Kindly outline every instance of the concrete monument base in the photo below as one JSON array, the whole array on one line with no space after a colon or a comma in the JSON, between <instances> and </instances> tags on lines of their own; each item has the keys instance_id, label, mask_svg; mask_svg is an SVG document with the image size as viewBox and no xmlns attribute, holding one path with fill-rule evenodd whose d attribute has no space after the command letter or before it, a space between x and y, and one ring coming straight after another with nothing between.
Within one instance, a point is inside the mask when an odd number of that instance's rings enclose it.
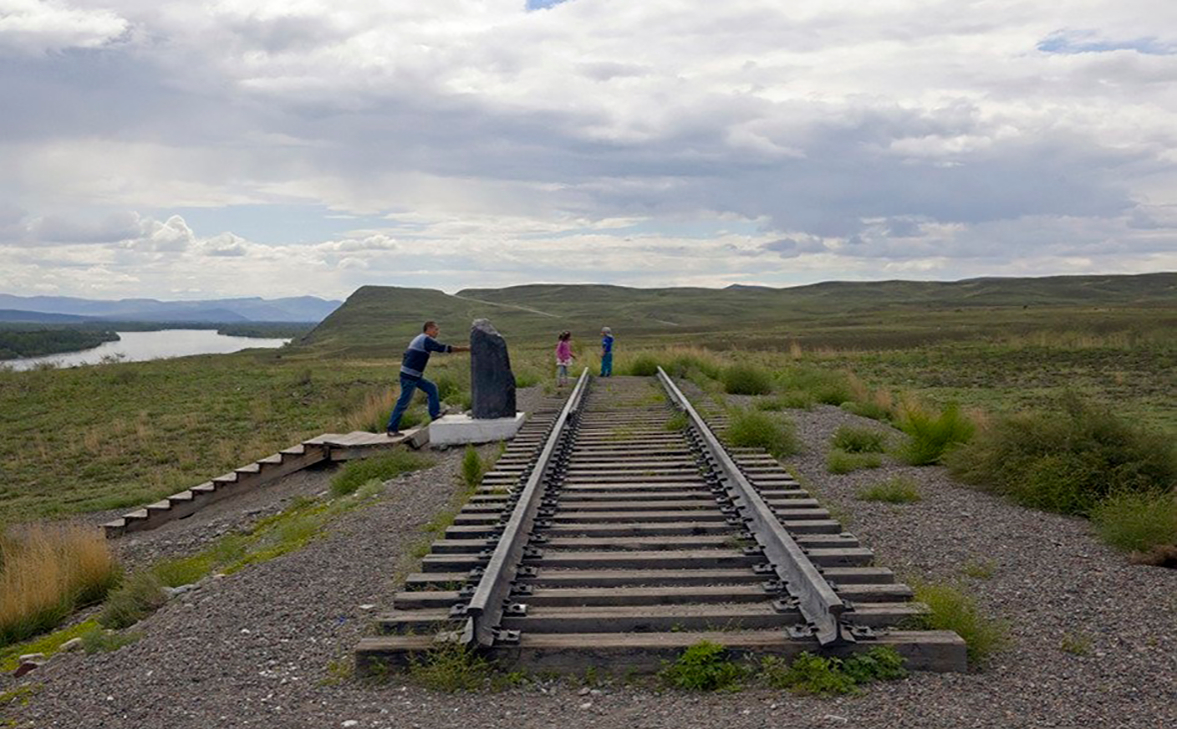
<instances>
[{"instance_id":1,"label":"concrete monument base","mask_svg":"<svg viewBox=\"0 0 1178 729\"><path fill-rule=\"evenodd\" d=\"M521 429L526 417L525 413L516 412L516 416L490 419L475 419L467 414L448 414L432 422L429 427L429 441L432 446L438 447L455 445L478 444L500 441L512 438Z\"/></svg>"}]
</instances>

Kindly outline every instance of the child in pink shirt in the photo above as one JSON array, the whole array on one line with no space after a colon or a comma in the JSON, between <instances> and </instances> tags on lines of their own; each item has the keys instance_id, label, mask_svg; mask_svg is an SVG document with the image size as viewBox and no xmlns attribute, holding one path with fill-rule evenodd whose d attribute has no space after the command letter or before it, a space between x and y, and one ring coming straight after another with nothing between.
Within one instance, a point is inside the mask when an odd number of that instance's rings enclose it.
<instances>
[{"instance_id":1,"label":"child in pink shirt","mask_svg":"<svg viewBox=\"0 0 1178 729\"><path fill-rule=\"evenodd\" d=\"M571 332L565 331L559 335L558 343L555 351L556 355L558 387L562 387L568 384L568 369L572 364L573 360L576 358L571 349Z\"/></svg>"}]
</instances>

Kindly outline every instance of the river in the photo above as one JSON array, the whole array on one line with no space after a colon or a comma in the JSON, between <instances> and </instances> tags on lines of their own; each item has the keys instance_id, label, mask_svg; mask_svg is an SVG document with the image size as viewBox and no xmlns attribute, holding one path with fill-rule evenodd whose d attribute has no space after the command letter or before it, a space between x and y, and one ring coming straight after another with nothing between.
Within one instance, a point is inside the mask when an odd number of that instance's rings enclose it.
<instances>
[{"instance_id":1,"label":"river","mask_svg":"<svg viewBox=\"0 0 1178 729\"><path fill-rule=\"evenodd\" d=\"M0 367L9 367L19 371L33 368L42 363L52 362L62 367L95 364L108 360L131 362L204 354L219 354L230 353L250 348L277 348L290 341L289 339L244 337L223 335L213 330L170 329L158 331L136 332L118 332L121 340L105 343L93 349L35 357L0 361Z\"/></svg>"}]
</instances>

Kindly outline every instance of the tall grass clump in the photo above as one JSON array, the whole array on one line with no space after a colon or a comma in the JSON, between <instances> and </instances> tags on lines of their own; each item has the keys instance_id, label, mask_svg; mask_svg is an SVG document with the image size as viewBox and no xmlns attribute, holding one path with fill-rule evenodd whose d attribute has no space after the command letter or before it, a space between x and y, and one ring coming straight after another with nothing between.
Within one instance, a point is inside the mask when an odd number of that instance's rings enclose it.
<instances>
[{"instance_id":1,"label":"tall grass clump","mask_svg":"<svg viewBox=\"0 0 1178 729\"><path fill-rule=\"evenodd\" d=\"M656 375L660 364L659 360L652 354L643 352L639 354L629 361L625 367L624 374L647 377Z\"/></svg>"},{"instance_id":2,"label":"tall grass clump","mask_svg":"<svg viewBox=\"0 0 1178 729\"><path fill-rule=\"evenodd\" d=\"M1174 566L1174 547L1176 539L1176 508L1175 491L1120 492L1109 496L1094 507L1091 516L1098 533L1105 542L1121 550L1136 552L1134 561L1162 566Z\"/></svg>"},{"instance_id":3,"label":"tall grass clump","mask_svg":"<svg viewBox=\"0 0 1178 729\"><path fill-rule=\"evenodd\" d=\"M410 656L408 669L410 677L420 684L431 690L450 693L461 691L474 691L485 686L492 673L492 666L489 661L458 642L443 642L436 644L420 657Z\"/></svg>"},{"instance_id":4,"label":"tall grass clump","mask_svg":"<svg viewBox=\"0 0 1178 729\"><path fill-rule=\"evenodd\" d=\"M354 492L368 481L375 479L386 481L400 474L431 467L434 461L429 457L402 450L396 450L383 456L348 462L344 468L331 479L331 491L334 496L343 496Z\"/></svg>"},{"instance_id":5,"label":"tall grass clump","mask_svg":"<svg viewBox=\"0 0 1178 729\"><path fill-rule=\"evenodd\" d=\"M98 622L104 627L117 630L131 626L154 612L166 603L168 598L158 577L152 571L142 571L131 576L110 593L98 618Z\"/></svg>"},{"instance_id":6,"label":"tall grass clump","mask_svg":"<svg viewBox=\"0 0 1178 729\"><path fill-rule=\"evenodd\" d=\"M897 455L908 464L918 466L940 463L948 451L952 448L968 442L974 435L975 427L972 421L960 411L958 406L951 404L936 415L928 412L917 406L910 406L905 408L899 428L911 437L898 450Z\"/></svg>"},{"instance_id":7,"label":"tall grass clump","mask_svg":"<svg viewBox=\"0 0 1178 729\"><path fill-rule=\"evenodd\" d=\"M825 404L838 405L853 399L852 388L845 373L803 365L796 365L783 370L778 377L778 385L780 389L808 392L816 402Z\"/></svg>"},{"instance_id":8,"label":"tall grass clump","mask_svg":"<svg viewBox=\"0 0 1178 729\"><path fill-rule=\"evenodd\" d=\"M485 468L483 462L474 446L469 444L464 453L461 469L462 477L463 482L472 489L478 486L483 477Z\"/></svg>"},{"instance_id":9,"label":"tall grass clump","mask_svg":"<svg viewBox=\"0 0 1178 729\"><path fill-rule=\"evenodd\" d=\"M1104 499L1114 494L1169 492L1175 485L1175 444L1169 437L1135 426L1100 407L1072 395L1065 399L1062 413L1019 414L1000 418L946 460L953 475L963 481L1011 498L1026 506L1068 514L1088 514Z\"/></svg>"},{"instance_id":10,"label":"tall grass clump","mask_svg":"<svg viewBox=\"0 0 1178 729\"><path fill-rule=\"evenodd\" d=\"M397 394L392 388L386 388L378 392L367 392L362 402L347 414L345 421L350 429L376 433L384 432L390 415L396 402Z\"/></svg>"},{"instance_id":11,"label":"tall grass clump","mask_svg":"<svg viewBox=\"0 0 1178 729\"><path fill-rule=\"evenodd\" d=\"M804 391L789 391L769 397L761 398L754 404L757 409L771 411L778 411L788 409L800 409L811 410L817 402L811 393Z\"/></svg>"},{"instance_id":12,"label":"tall grass clump","mask_svg":"<svg viewBox=\"0 0 1178 729\"><path fill-rule=\"evenodd\" d=\"M659 675L667 685L684 690L702 691L733 690L738 688L747 671L744 667L728 658L726 649L721 645L706 641L702 641L689 647L673 662L665 666Z\"/></svg>"},{"instance_id":13,"label":"tall grass clump","mask_svg":"<svg viewBox=\"0 0 1178 729\"><path fill-rule=\"evenodd\" d=\"M1008 638L1009 628L1004 622L988 617L981 612L974 599L961 588L953 584L927 582L919 580L908 580L914 591L914 600L928 604L929 613L917 619L921 626L931 630L950 630L955 632L967 643L967 658L975 664L984 663L992 654L1005 646Z\"/></svg>"},{"instance_id":14,"label":"tall grass clump","mask_svg":"<svg viewBox=\"0 0 1178 729\"><path fill-rule=\"evenodd\" d=\"M685 378L694 372L698 372L707 378L715 380L720 379L724 369L723 360L713 352L701 348L691 347L675 347L667 350L664 366L664 370L672 377Z\"/></svg>"},{"instance_id":15,"label":"tall grass clump","mask_svg":"<svg viewBox=\"0 0 1178 729\"><path fill-rule=\"evenodd\" d=\"M913 503L920 501L922 497L915 483L910 479L900 476L896 476L880 483L862 490L858 493L857 499L867 501L875 501L894 504Z\"/></svg>"},{"instance_id":16,"label":"tall grass clump","mask_svg":"<svg viewBox=\"0 0 1178 729\"><path fill-rule=\"evenodd\" d=\"M750 395L764 395L772 392L772 378L769 372L760 367L749 364L737 364L724 369L722 379L725 391L729 394Z\"/></svg>"},{"instance_id":17,"label":"tall grass clump","mask_svg":"<svg viewBox=\"0 0 1178 729\"><path fill-rule=\"evenodd\" d=\"M0 647L52 629L77 608L101 600L120 578L120 570L101 531L80 526L36 525L0 538Z\"/></svg>"},{"instance_id":18,"label":"tall grass clump","mask_svg":"<svg viewBox=\"0 0 1178 729\"><path fill-rule=\"evenodd\" d=\"M863 469L872 469L882 467L882 456L878 453L850 453L835 447L828 452L827 461L827 472L834 474L844 474Z\"/></svg>"},{"instance_id":19,"label":"tall grass clump","mask_svg":"<svg viewBox=\"0 0 1178 729\"><path fill-rule=\"evenodd\" d=\"M870 428L847 426L840 426L836 431L832 439L832 447L840 449L849 453L882 453L885 449L886 433Z\"/></svg>"},{"instance_id":20,"label":"tall grass clump","mask_svg":"<svg viewBox=\"0 0 1178 729\"><path fill-rule=\"evenodd\" d=\"M756 410L741 410L737 409L730 412L729 424L724 437L729 444L736 447L762 448L776 457L781 457L797 453L801 448L794 430L792 423Z\"/></svg>"}]
</instances>

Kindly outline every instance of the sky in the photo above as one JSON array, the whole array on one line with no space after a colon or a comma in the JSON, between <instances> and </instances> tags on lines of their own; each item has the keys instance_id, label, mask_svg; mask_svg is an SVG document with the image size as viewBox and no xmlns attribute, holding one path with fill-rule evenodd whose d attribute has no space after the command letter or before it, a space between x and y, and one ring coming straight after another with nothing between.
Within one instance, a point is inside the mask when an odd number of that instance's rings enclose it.
<instances>
[{"instance_id":1,"label":"sky","mask_svg":"<svg viewBox=\"0 0 1178 729\"><path fill-rule=\"evenodd\" d=\"M391 0L239 0L197 3L172 0L0 0L0 293L188 299L246 295L343 297L365 283L455 290L539 282L601 282L635 286L795 285L820 281L1130 273L1176 269L1176 13L1174 0L829 0L694 2L667 0Z\"/></svg>"}]
</instances>

